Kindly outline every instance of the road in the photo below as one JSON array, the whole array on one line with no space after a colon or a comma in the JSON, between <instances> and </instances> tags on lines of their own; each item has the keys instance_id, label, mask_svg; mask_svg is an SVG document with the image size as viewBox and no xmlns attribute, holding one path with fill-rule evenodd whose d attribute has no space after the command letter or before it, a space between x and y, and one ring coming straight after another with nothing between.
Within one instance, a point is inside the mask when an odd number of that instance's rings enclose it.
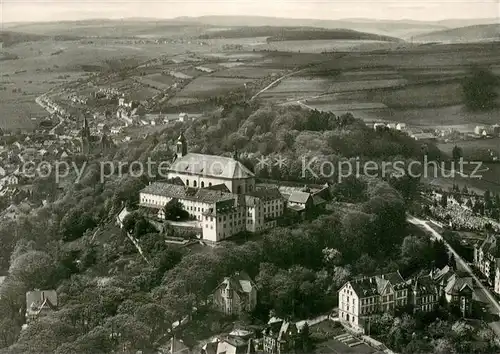
<instances>
[{"instance_id":1,"label":"road","mask_svg":"<svg viewBox=\"0 0 500 354\"><path fill-rule=\"evenodd\" d=\"M442 240L448 249L454 256L458 268L468 273L473 278L475 282L474 299L487 304L487 308L490 314L497 316L500 312L500 305L487 288L482 283L474 273L470 267L456 251L444 240L442 235L432 228L427 221L411 216L407 217L409 222L422 228L429 232L435 239ZM488 323L498 337L500 337L500 321L494 321Z\"/></svg>"},{"instance_id":2,"label":"road","mask_svg":"<svg viewBox=\"0 0 500 354\"><path fill-rule=\"evenodd\" d=\"M35 100L35 102L48 112L50 113L48 114L53 114L56 112L55 111L51 109L46 105L42 102L42 97L43 97L47 94L39 96ZM59 120L58 124L52 128L49 132L51 134L55 134L56 129L62 124L64 123L64 120L58 113L57 116Z\"/></svg>"}]
</instances>

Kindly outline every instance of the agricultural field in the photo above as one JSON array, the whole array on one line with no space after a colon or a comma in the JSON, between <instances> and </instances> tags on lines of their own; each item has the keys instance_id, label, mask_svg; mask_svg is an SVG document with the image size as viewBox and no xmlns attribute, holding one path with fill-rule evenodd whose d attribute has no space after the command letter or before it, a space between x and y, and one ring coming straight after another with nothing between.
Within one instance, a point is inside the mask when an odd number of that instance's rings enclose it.
<instances>
[{"instance_id":1,"label":"agricultural field","mask_svg":"<svg viewBox=\"0 0 500 354\"><path fill-rule=\"evenodd\" d=\"M388 50L395 49L401 46L401 43L394 42L367 40L292 40L290 41L280 41L260 44L255 46L256 50L280 51L287 52L313 53L332 52L367 52L377 50Z\"/></svg>"},{"instance_id":2,"label":"agricultural field","mask_svg":"<svg viewBox=\"0 0 500 354\"><path fill-rule=\"evenodd\" d=\"M243 67L235 67L215 72L215 73L211 74L212 77L242 78L255 79L264 78L262 77L279 75L283 72L282 70L266 68L252 67L247 66Z\"/></svg>"},{"instance_id":3,"label":"agricultural field","mask_svg":"<svg viewBox=\"0 0 500 354\"><path fill-rule=\"evenodd\" d=\"M355 92L343 93L335 96L335 99L341 102L367 102L382 103L393 108L419 108L442 107L460 104L462 101L462 90L459 82L450 82L446 83L435 83L403 86L404 87L375 89L365 86L368 90L359 90ZM362 82L354 81L350 85L354 85ZM390 80L380 80L380 82L385 81L390 82Z\"/></svg>"},{"instance_id":4,"label":"agricultural field","mask_svg":"<svg viewBox=\"0 0 500 354\"><path fill-rule=\"evenodd\" d=\"M500 184L498 178L500 175L500 163L483 163L481 168L484 172L478 173L482 178L470 178L458 176L458 175L454 178L448 178L438 177L438 179L431 169L428 177L426 178L422 178L422 182L430 184L434 186L438 186L446 190L450 188L455 184L458 184L461 189L465 186L479 194L483 194L485 190L489 190L494 193L500 193Z\"/></svg>"},{"instance_id":5,"label":"agricultural field","mask_svg":"<svg viewBox=\"0 0 500 354\"><path fill-rule=\"evenodd\" d=\"M489 138L487 139L477 139L457 142L451 143L441 143L437 144L440 150L449 155L451 155L452 151L455 146L459 146L463 151L465 156L469 152L479 149L489 149L500 152L500 138Z\"/></svg>"},{"instance_id":6,"label":"agricultural field","mask_svg":"<svg viewBox=\"0 0 500 354\"><path fill-rule=\"evenodd\" d=\"M177 94L177 97L207 98L219 95L237 88L244 88L244 83L248 82L248 80L236 78L221 78L205 76L202 76L195 79L188 84L182 91Z\"/></svg>"},{"instance_id":7,"label":"agricultural field","mask_svg":"<svg viewBox=\"0 0 500 354\"><path fill-rule=\"evenodd\" d=\"M289 93L300 93L304 95L309 94L319 94L328 91L331 84L331 81L327 79L295 76L281 80L276 86L275 86L264 93L263 96L272 96L276 94Z\"/></svg>"},{"instance_id":8,"label":"agricultural field","mask_svg":"<svg viewBox=\"0 0 500 354\"><path fill-rule=\"evenodd\" d=\"M159 90L165 90L175 83L175 79L170 76L159 73L155 73L157 74L153 74L141 77L134 77L134 80L143 84L152 86L153 87Z\"/></svg>"}]
</instances>

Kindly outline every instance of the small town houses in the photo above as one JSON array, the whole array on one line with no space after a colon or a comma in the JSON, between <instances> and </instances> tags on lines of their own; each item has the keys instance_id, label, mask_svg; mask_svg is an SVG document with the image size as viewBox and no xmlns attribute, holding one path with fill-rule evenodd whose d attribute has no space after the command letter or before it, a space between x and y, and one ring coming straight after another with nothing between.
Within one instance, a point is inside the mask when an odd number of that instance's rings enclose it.
<instances>
[{"instance_id":1,"label":"small town houses","mask_svg":"<svg viewBox=\"0 0 500 354\"><path fill-rule=\"evenodd\" d=\"M464 318L471 315L472 308L473 282L471 277L461 277L447 266L442 269L438 269L426 274L422 274L414 278L405 281L398 272L379 275L371 277L363 277L349 281L339 290L339 320L346 325L357 331L364 332L369 325L371 316L386 313L394 313L397 308L411 306L414 312L431 312L437 308L439 302L442 298L449 304L456 304Z\"/></svg>"},{"instance_id":2,"label":"small town houses","mask_svg":"<svg viewBox=\"0 0 500 354\"><path fill-rule=\"evenodd\" d=\"M495 294L500 295L500 246L497 235L489 234L483 242L474 246L474 266L486 279L489 285L493 286Z\"/></svg>"}]
</instances>

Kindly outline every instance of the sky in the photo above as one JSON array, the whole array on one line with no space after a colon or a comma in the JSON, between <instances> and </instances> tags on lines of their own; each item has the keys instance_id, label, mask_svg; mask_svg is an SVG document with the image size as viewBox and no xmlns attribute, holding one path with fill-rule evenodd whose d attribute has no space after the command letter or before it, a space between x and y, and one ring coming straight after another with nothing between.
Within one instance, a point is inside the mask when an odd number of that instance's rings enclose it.
<instances>
[{"instance_id":1,"label":"sky","mask_svg":"<svg viewBox=\"0 0 500 354\"><path fill-rule=\"evenodd\" d=\"M448 19L500 18L500 0L419 0L393 0L389 1L367 0L209 0L128 0L123 1L111 0L0 0L0 19L2 23L13 22L50 21L61 20L77 20L97 18L121 18L138 17L171 18L183 16L232 15L266 16L296 18L331 19L362 18L398 20L407 19L429 21Z\"/></svg>"}]
</instances>

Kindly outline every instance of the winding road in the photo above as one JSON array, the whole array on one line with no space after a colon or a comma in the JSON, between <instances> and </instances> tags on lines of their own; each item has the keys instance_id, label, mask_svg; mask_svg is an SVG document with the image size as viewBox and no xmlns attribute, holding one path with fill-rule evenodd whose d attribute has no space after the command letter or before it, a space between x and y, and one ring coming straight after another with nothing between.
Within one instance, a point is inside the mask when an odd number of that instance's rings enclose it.
<instances>
[{"instance_id":1,"label":"winding road","mask_svg":"<svg viewBox=\"0 0 500 354\"><path fill-rule=\"evenodd\" d=\"M487 289L473 272L469 265L463 259L444 239L442 235L432 228L427 221L412 216L408 216L408 221L413 224L429 232L435 239L442 240L450 252L454 255L457 267L466 272L475 280L475 288L474 292L475 300L477 300L488 304L489 313L495 316L500 315L500 305L491 292ZM500 321L493 321L488 323L488 324L499 338L500 336Z\"/></svg>"}]
</instances>

